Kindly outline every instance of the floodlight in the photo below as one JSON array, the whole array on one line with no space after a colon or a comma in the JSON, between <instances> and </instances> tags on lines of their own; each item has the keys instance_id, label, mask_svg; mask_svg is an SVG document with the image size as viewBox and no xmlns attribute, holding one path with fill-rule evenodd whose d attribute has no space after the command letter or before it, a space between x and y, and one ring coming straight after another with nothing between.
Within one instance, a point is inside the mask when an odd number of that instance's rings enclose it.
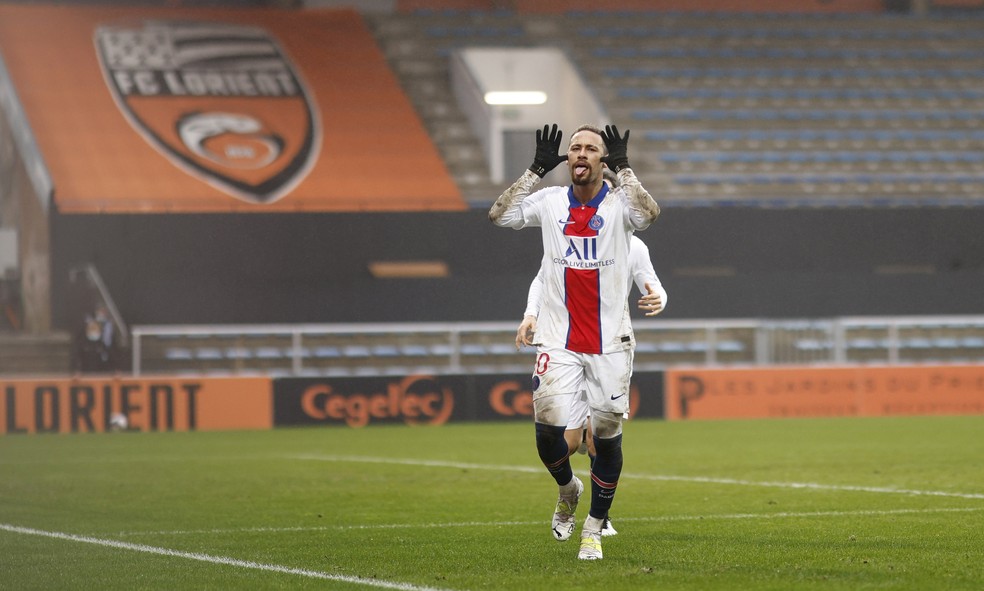
<instances>
[{"instance_id":1,"label":"floodlight","mask_svg":"<svg viewBox=\"0 0 984 591\"><path fill-rule=\"evenodd\" d=\"M544 104L547 99L547 94L541 91L492 91L485 93L484 98L485 103L491 105L537 105Z\"/></svg>"}]
</instances>

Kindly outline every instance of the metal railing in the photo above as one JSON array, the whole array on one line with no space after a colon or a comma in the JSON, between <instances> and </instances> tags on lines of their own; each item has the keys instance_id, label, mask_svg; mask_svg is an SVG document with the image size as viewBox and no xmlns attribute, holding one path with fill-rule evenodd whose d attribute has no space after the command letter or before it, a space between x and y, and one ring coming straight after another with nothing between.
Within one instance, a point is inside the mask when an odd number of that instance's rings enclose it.
<instances>
[{"instance_id":1,"label":"metal railing","mask_svg":"<svg viewBox=\"0 0 984 591\"><path fill-rule=\"evenodd\" d=\"M437 374L515 372L525 373L531 368L533 349L513 346L517 323L505 322L448 323L137 326L132 329L132 374L157 373L312 375L384 375L424 371ZM635 365L638 372L682 365L717 367L756 365L958 363L984 363L984 316L929 316L925 317L851 317L817 320L638 320L633 323L637 341Z\"/></svg>"}]
</instances>

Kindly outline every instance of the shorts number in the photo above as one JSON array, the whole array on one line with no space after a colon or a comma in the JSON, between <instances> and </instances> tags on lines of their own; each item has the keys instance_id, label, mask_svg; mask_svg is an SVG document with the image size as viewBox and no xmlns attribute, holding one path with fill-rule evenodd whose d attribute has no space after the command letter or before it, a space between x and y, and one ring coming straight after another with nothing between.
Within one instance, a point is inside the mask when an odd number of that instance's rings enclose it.
<instances>
[{"instance_id":1,"label":"shorts number","mask_svg":"<svg viewBox=\"0 0 984 591\"><path fill-rule=\"evenodd\" d=\"M545 374L548 369L549 360L550 360L549 354L545 353L542 353L537 356L535 367L535 372L537 375L541 375Z\"/></svg>"}]
</instances>

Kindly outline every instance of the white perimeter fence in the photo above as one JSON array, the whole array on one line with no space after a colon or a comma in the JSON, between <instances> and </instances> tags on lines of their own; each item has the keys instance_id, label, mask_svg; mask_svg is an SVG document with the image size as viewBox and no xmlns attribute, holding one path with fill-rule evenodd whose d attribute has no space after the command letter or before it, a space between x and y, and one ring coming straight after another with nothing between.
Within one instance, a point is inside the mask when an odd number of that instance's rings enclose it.
<instances>
[{"instance_id":1,"label":"white perimeter fence","mask_svg":"<svg viewBox=\"0 0 984 591\"><path fill-rule=\"evenodd\" d=\"M393 375L423 372L434 374L488 373L527 373L532 366L534 349L517 350L514 344L517 323L507 322L463 323L235 325L133 326L132 331L132 371L134 375L150 373L312 375ZM679 365L718 367L760 365L827 364L984 363L984 316L934 316L930 317L849 317L815 320L635 320L633 324L637 341L635 371L651 371Z\"/></svg>"}]
</instances>

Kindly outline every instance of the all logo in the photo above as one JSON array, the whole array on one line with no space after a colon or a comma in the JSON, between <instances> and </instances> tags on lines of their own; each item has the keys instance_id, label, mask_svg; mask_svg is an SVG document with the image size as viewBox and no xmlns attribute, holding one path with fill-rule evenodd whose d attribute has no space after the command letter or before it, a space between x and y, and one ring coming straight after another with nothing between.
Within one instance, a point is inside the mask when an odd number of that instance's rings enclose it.
<instances>
[{"instance_id":1,"label":"all logo","mask_svg":"<svg viewBox=\"0 0 984 591\"><path fill-rule=\"evenodd\" d=\"M598 260L598 246L596 237L586 237L582 238L568 237L568 248L565 254L565 258L573 256L579 260Z\"/></svg>"},{"instance_id":2,"label":"all logo","mask_svg":"<svg viewBox=\"0 0 984 591\"><path fill-rule=\"evenodd\" d=\"M321 147L321 130L316 107L298 72L278 43L264 28L217 22L155 20L99 26L95 32L95 45L105 78L116 103L133 127L156 149L182 169L230 195L251 203L272 203L285 195L309 173Z\"/></svg>"}]
</instances>

